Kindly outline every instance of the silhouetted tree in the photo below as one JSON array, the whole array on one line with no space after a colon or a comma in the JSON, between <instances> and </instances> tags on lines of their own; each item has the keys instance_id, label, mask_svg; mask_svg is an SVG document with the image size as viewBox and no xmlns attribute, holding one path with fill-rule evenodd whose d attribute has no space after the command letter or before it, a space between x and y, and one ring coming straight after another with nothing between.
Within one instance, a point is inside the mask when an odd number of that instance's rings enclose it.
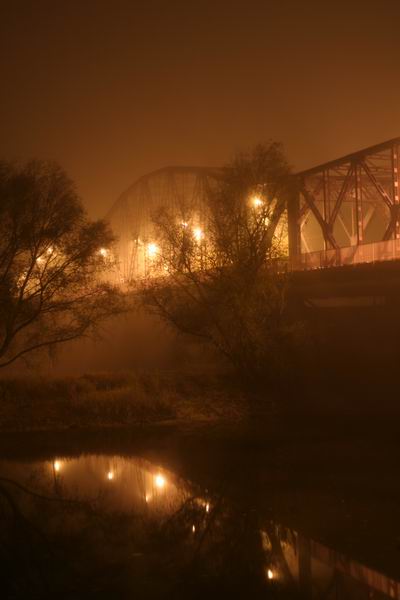
<instances>
[{"instance_id":1,"label":"silhouetted tree","mask_svg":"<svg viewBox=\"0 0 400 600\"><path fill-rule=\"evenodd\" d=\"M179 330L212 343L243 374L252 375L259 373L270 375L284 370L301 330L300 325L291 319L287 307L288 280L282 261L286 251L287 235L283 217L288 193L293 185L290 169L279 143L258 146L250 153L240 155L222 171L220 179L208 189L204 206L194 213L184 205L179 215L166 209L160 210L154 217L157 245L152 248L152 270L142 293L145 305Z\"/></svg>"},{"instance_id":2,"label":"silhouetted tree","mask_svg":"<svg viewBox=\"0 0 400 600\"><path fill-rule=\"evenodd\" d=\"M0 367L4 367L33 351L46 348L80 337L92 331L101 320L122 310L121 295L107 283L104 275L111 265L109 248L112 241L112 235L102 221L90 222L83 209L73 184L59 166L51 163L35 161L19 167L7 162L0 162Z\"/></svg>"}]
</instances>

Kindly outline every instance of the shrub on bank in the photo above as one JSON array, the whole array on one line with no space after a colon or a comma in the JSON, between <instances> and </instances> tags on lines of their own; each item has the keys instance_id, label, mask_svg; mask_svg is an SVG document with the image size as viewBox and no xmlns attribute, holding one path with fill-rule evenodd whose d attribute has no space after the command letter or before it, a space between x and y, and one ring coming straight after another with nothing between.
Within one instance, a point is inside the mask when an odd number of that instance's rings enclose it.
<instances>
[{"instance_id":1,"label":"shrub on bank","mask_svg":"<svg viewBox=\"0 0 400 600\"><path fill-rule=\"evenodd\" d=\"M5 378L0 379L0 429L5 430L54 429L73 427L112 426L151 423L174 419L191 421L220 418L236 419L243 417L242 402L239 392L233 393L226 387L226 383L215 376L206 377L190 373L186 374L170 372L128 372L126 373L93 373L74 378L73 377L50 379L41 377Z\"/></svg>"}]
</instances>

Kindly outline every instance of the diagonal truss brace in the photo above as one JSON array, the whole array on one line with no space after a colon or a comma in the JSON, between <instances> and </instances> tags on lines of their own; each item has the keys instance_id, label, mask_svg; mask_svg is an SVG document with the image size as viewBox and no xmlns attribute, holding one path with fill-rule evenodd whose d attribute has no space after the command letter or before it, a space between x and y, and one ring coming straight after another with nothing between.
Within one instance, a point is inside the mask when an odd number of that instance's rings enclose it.
<instances>
[{"instance_id":1,"label":"diagonal truss brace","mask_svg":"<svg viewBox=\"0 0 400 600\"><path fill-rule=\"evenodd\" d=\"M365 161L361 161L361 165L364 170L377 191L384 201L388 207L390 211L390 220L383 237L384 241L390 240L394 233L396 228L396 224L399 218L399 206L395 204L379 182L378 182Z\"/></svg>"},{"instance_id":2,"label":"diagonal truss brace","mask_svg":"<svg viewBox=\"0 0 400 600\"><path fill-rule=\"evenodd\" d=\"M379 182L378 182L365 161L361 161L360 164L363 169L378 192L389 208L391 210L393 203L390 197Z\"/></svg>"},{"instance_id":3,"label":"diagonal truss brace","mask_svg":"<svg viewBox=\"0 0 400 600\"><path fill-rule=\"evenodd\" d=\"M311 192L307 190L303 184L301 191L308 206L318 222L322 230L325 240L331 244L333 248L339 248L339 247L333 235L331 226L324 219L316 206L316 201L314 196Z\"/></svg>"},{"instance_id":4,"label":"diagonal truss brace","mask_svg":"<svg viewBox=\"0 0 400 600\"><path fill-rule=\"evenodd\" d=\"M352 177L354 174L354 164L350 164L349 168L338 196L333 210L329 220L329 225L332 230L340 209L349 187Z\"/></svg>"}]
</instances>

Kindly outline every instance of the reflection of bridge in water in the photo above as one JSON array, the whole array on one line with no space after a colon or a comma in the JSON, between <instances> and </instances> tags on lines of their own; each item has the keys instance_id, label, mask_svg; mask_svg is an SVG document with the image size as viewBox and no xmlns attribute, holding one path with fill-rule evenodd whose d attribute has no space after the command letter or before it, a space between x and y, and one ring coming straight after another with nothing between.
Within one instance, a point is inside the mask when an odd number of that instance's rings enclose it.
<instances>
[{"instance_id":1,"label":"reflection of bridge in water","mask_svg":"<svg viewBox=\"0 0 400 600\"><path fill-rule=\"evenodd\" d=\"M293 175L298 181L297 191L287 201L287 221L289 256L291 269L295 271L320 271L340 267L350 267L356 271L360 265L377 265L400 259L399 166L400 137L355 153ZM193 221L201 226L205 221L203 200L221 172L217 169L202 167L168 167L149 174L141 178L122 194L107 216L118 239L117 248L120 278L124 283L147 274L152 258L154 231L152 216L158 207L167 207L179 212L184 204L192 210ZM378 281L382 275L376 276L379 269L375 269L373 277ZM315 274L314 281L318 280L319 275Z\"/></svg>"},{"instance_id":2,"label":"reflection of bridge in water","mask_svg":"<svg viewBox=\"0 0 400 600\"><path fill-rule=\"evenodd\" d=\"M51 460L18 463L14 461L0 461L0 471L2 476L23 485L26 490L35 482L35 493L40 493L39 499L49 497L75 500L75 511L79 510L81 502L96 502L96 509L102 516L101 522L106 514L113 515L128 514L133 522L140 516L143 521L175 524L173 541L177 544L184 542L186 556L196 551L197 543L217 541L219 552L234 542L233 532L237 526L236 520L241 518L240 531L240 544L249 544L252 535L258 537L262 553L257 555L257 567L263 570L268 584L303 592L301 597L320 600L357 598L361 600L376 599L400 599L400 585L399 581L297 531L259 516L261 529L251 530L246 512L229 512L230 503L221 502L221 495L212 493L170 471L139 457L83 454L78 457L55 457ZM177 515L181 515L182 521L174 521ZM112 545L113 541L106 538L107 544Z\"/></svg>"},{"instance_id":3,"label":"reflection of bridge in water","mask_svg":"<svg viewBox=\"0 0 400 600\"><path fill-rule=\"evenodd\" d=\"M339 600L348 598L371 599L400 598L400 585L398 581L383 574L355 560L336 550L305 536L300 532L278 525L276 528L283 558L290 574L294 581L305 594L307 598Z\"/></svg>"}]
</instances>

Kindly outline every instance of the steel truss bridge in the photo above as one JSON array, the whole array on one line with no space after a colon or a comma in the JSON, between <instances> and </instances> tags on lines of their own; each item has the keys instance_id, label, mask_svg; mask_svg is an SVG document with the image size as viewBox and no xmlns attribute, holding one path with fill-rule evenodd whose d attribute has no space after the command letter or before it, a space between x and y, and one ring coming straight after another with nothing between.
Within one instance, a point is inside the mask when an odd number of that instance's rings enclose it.
<instances>
[{"instance_id":1,"label":"steel truss bridge","mask_svg":"<svg viewBox=\"0 0 400 600\"><path fill-rule=\"evenodd\" d=\"M288 219L290 254L292 266L296 270L304 270L400 259L399 165L400 137L343 157L297 174L298 191L288 203Z\"/></svg>"},{"instance_id":2,"label":"steel truss bridge","mask_svg":"<svg viewBox=\"0 0 400 600\"><path fill-rule=\"evenodd\" d=\"M400 226L399 169L400 137L301 172L294 175L297 182L296 191L287 201L287 210L289 245L289 264L293 271L304 271L326 269L364 263L377 263L400 258ZM161 205L178 211L183 204L191 206L197 215L198 222L202 222L201 207L210 185L218 176L220 170L204 167L168 167L143 176L121 195L107 216L118 239L117 244L120 280L126 282L146 273L149 259L146 249L153 236L152 214Z\"/></svg>"},{"instance_id":3,"label":"steel truss bridge","mask_svg":"<svg viewBox=\"0 0 400 600\"><path fill-rule=\"evenodd\" d=\"M122 282L128 282L147 273L150 259L147 249L154 238L153 214L160 207L166 207L179 213L183 207L195 213L199 225L205 220L202 211L203 201L213 180L218 176L218 170L205 167L195 167L181 166L160 169L142 177L123 193L108 213L107 218L117 238L117 251L119 267L119 277Z\"/></svg>"}]
</instances>

